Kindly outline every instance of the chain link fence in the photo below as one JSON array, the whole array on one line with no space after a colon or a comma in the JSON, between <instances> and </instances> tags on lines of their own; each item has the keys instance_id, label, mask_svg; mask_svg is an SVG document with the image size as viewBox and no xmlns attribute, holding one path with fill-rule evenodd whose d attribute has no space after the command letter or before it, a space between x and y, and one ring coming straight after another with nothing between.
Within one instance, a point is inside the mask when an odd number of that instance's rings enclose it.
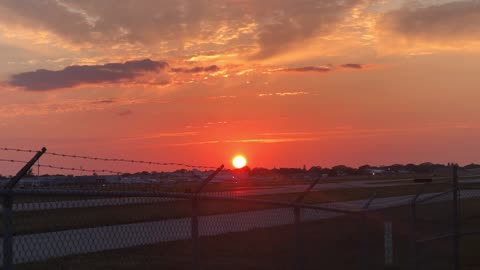
<instances>
[{"instance_id":1,"label":"chain link fence","mask_svg":"<svg viewBox=\"0 0 480 270\"><path fill-rule=\"evenodd\" d=\"M480 222L480 188L470 184L463 186L458 183L458 178L456 172L458 167L454 166L452 189L450 191L426 194L419 193L412 201L411 208L412 226L411 230L412 262L412 269L480 269L480 263L478 260L478 245L480 238L480 232L479 228Z\"/></svg>"},{"instance_id":2,"label":"chain link fence","mask_svg":"<svg viewBox=\"0 0 480 270\"><path fill-rule=\"evenodd\" d=\"M355 201L321 204L309 204L242 197L214 195L209 194L76 190L52 190L13 189L0 191L1 198L13 197L12 212L8 215L8 205L2 204L2 244L1 261L4 269L152 269L156 268L179 269L314 269L322 268L339 269L451 269L452 239L433 239L445 230L449 233L451 226L448 206L451 202L452 192L426 194L417 196L379 197ZM475 204L467 207L470 202L466 199L461 201L463 209L472 209L471 213L462 210L462 219L478 219L474 214ZM474 252L461 246L462 256L473 256ZM416 219L411 219L411 205L416 205ZM476 191L472 189L470 197L476 199ZM411 246L411 239L415 239L415 248ZM412 258L419 260L412 266Z\"/></svg>"},{"instance_id":3,"label":"chain link fence","mask_svg":"<svg viewBox=\"0 0 480 270\"><path fill-rule=\"evenodd\" d=\"M424 185L418 193L419 184L403 182L392 189L384 188L372 196L369 189L362 190L348 185L340 192L312 191L319 179L311 182L309 186L295 184L272 187L253 186L248 189L225 186L223 182L211 182L224 166L206 172L194 182L158 182L115 175L65 176L22 178L43 152L37 152L36 156L15 176L5 182L0 190L1 216L1 243L0 262L2 269L203 269L407 269L479 269L476 259L475 245L479 239L478 228L480 220L480 189L471 184L460 186L456 174L451 178ZM65 157L58 154L49 155L51 164L57 164L54 159ZM79 157L88 161L96 158Z\"/></svg>"},{"instance_id":4,"label":"chain link fence","mask_svg":"<svg viewBox=\"0 0 480 270\"><path fill-rule=\"evenodd\" d=\"M117 192L57 190L28 190L14 189L0 193L3 198L13 198L12 211L8 214L8 205L2 205L2 264L5 269L13 266L17 269L100 269L135 268L146 269L162 267L169 269L223 269L227 267L236 269L316 269L320 265L332 265L328 259L333 253L351 253L349 264L356 270L361 256L354 256L355 251L362 249L361 234L354 225L363 221L363 213L344 209L265 200L182 193L168 194L137 192ZM70 201L66 200L69 196L84 198ZM332 246L333 238L338 242ZM339 219L332 224L331 219Z\"/></svg>"}]
</instances>

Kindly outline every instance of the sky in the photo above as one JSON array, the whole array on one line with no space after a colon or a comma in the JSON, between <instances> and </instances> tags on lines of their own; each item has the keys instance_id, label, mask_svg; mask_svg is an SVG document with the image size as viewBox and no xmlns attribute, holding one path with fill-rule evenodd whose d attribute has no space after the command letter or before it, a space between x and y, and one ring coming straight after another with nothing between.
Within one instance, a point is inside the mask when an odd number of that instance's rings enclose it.
<instances>
[{"instance_id":1,"label":"sky","mask_svg":"<svg viewBox=\"0 0 480 270\"><path fill-rule=\"evenodd\" d=\"M237 154L246 155L250 167L288 167L348 165L352 166L431 162L480 163L480 122L480 76L480 1L386 0L113 0L0 0L0 147L39 149L44 146L53 152L217 166L221 164L231 167L231 158ZM11 173L18 169L18 164L0 163L0 173ZM77 167L86 165L83 161L62 159L51 162ZM122 170L163 170L158 167L134 167L123 165ZM15 153L2 151L0 158L16 157Z\"/></svg>"}]
</instances>

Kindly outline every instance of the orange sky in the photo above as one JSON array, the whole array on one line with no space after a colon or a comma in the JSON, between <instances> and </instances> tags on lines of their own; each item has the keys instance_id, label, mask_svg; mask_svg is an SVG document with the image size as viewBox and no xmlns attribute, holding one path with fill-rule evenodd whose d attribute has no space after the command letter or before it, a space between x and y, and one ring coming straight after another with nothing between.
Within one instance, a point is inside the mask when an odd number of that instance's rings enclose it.
<instances>
[{"instance_id":1,"label":"orange sky","mask_svg":"<svg viewBox=\"0 0 480 270\"><path fill-rule=\"evenodd\" d=\"M285 167L348 165L436 162L479 163L480 107L479 77L480 63L480 4L476 1L300 0L246 0L120 1L28 1L4 0L0 5L0 147L38 148L45 146L51 151L82 154L211 165L230 164L230 160L237 152L246 155L252 167ZM17 167L0 163L0 173L12 173ZM85 165L75 161L64 161L71 166ZM157 167L134 168L128 170L144 169L162 171ZM0 158L11 157L9 152L0 152Z\"/></svg>"}]
</instances>

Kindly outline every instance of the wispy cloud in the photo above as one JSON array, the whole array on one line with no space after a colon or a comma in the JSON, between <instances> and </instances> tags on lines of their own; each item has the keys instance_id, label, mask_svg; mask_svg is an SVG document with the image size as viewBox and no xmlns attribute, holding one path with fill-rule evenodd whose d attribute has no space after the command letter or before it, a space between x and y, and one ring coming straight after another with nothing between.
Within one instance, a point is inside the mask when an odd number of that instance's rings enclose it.
<instances>
[{"instance_id":1,"label":"wispy cloud","mask_svg":"<svg viewBox=\"0 0 480 270\"><path fill-rule=\"evenodd\" d=\"M199 66L190 68L181 67L177 68L171 68L170 72L181 73L196 73L215 72L220 70L220 68L216 65L212 65L204 67Z\"/></svg>"},{"instance_id":2,"label":"wispy cloud","mask_svg":"<svg viewBox=\"0 0 480 270\"><path fill-rule=\"evenodd\" d=\"M126 141L143 140L147 140L165 138L185 137L190 136L194 136L198 134L198 132L158 132L160 133L156 133L142 136L126 138L119 139L118 141Z\"/></svg>"},{"instance_id":3,"label":"wispy cloud","mask_svg":"<svg viewBox=\"0 0 480 270\"><path fill-rule=\"evenodd\" d=\"M220 96L213 96L206 98L209 99L230 99L237 98L237 96L233 95L224 95Z\"/></svg>"},{"instance_id":4,"label":"wispy cloud","mask_svg":"<svg viewBox=\"0 0 480 270\"><path fill-rule=\"evenodd\" d=\"M189 146L196 145L211 144L215 144L220 143L223 141L219 141L211 140L213 141L209 141L191 142L179 143L169 144L163 145L166 146Z\"/></svg>"},{"instance_id":5,"label":"wispy cloud","mask_svg":"<svg viewBox=\"0 0 480 270\"><path fill-rule=\"evenodd\" d=\"M133 114L133 111L128 109L129 110L124 110L117 113L119 116L127 116Z\"/></svg>"},{"instance_id":6,"label":"wispy cloud","mask_svg":"<svg viewBox=\"0 0 480 270\"><path fill-rule=\"evenodd\" d=\"M369 129L361 128L341 128L321 131L278 132L261 133L252 138L228 139L223 139L203 141L194 141L178 143L165 144L162 146L186 146L210 144L233 143L257 143L262 144L285 143L321 141L333 138L363 138L385 136L390 136L412 134L419 134L427 132L435 132L439 130L456 128L469 129L479 129L480 126L474 126L462 123L445 123L447 124L435 125L426 125L421 127L401 128L383 128L377 129L373 128Z\"/></svg>"},{"instance_id":7,"label":"wispy cloud","mask_svg":"<svg viewBox=\"0 0 480 270\"><path fill-rule=\"evenodd\" d=\"M267 93L262 93L258 94L259 97L263 97L278 96L282 97L289 96L307 95L310 93L302 91L301 91L298 91L294 92L285 92Z\"/></svg>"},{"instance_id":8,"label":"wispy cloud","mask_svg":"<svg viewBox=\"0 0 480 270\"><path fill-rule=\"evenodd\" d=\"M153 102L160 103L165 103L165 101L149 99L121 98L116 98L114 99L101 99L97 100L85 99L71 99L55 101L46 101L39 103L23 103L19 104L15 103L0 106L0 118L9 118L23 116L35 116L68 113L77 112L98 111L130 105L140 104Z\"/></svg>"}]
</instances>

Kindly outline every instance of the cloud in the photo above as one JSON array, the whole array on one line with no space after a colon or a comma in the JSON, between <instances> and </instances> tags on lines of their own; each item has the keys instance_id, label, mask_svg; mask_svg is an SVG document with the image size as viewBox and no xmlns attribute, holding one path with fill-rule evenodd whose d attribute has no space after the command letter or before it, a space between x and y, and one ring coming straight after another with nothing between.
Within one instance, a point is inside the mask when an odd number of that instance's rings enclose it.
<instances>
[{"instance_id":1,"label":"cloud","mask_svg":"<svg viewBox=\"0 0 480 270\"><path fill-rule=\"evenodd\" d=\"M127 116L133 114L133 111L128 109L128 110L121 111L117 113L119 116Z\"/></svg>"},{"instance_id":2,"label":"cloud","mask_svg":"<svg viewBox=\"0 0 480 270\"><path fill-rule=\"evenodd\" d=\"M166 144L162 146L189 146L209 144L242 143L256 143L261 144L284 143L289 143L331 140L333 138L362 138L390 136L409 134L421 134L427 132L436 132L448 129L456 128L469 129L479 129L480 127L476 126L472 126L464 123L448 123L440 125L414 127L406 128L368 128L331 129L320 131L288 132L276 132L262 133L257 137L233 139L223 139L203 141L192 141L180 143Z\"/></svg>"},{"instance_id":3,"label":"cloud","mask_svg":"<svg viewBox=\"0 0 480 270\"><path fill-rule=\"evenodd\" d=\"M283 71L292 72L319 72L323 73L324 72L329 72L331 69L329 67L325 67L321 66L320 67L314 66L306 66L308 67L293 68L289 68Z\"/></svg>"},{"instance_id":4,"label":"cloud","mask_svg":"<svg viewBox=\"0 0 480 270\"><path fill-rule=\"evenodd\" d=\"M5 119L17 117L30 117L48 115L69 113L78 112L82 112L101 111L119 108L119 109L129 105L152 103L162 103L151 98L138 99L132 98L117 98L109 100L110 99L100 99L96 100L76 98L77 99L67 99L57 100L53 99L49 101L41 100L30 103L12 103L0 106L0 119Z\"/></svg>"},{"instance_id":5,"label":"cloud","mask_svg":"<svg viewBox=\"0 0 480 270\"><path fill-rule=\"evenodd\" d=\"M423 7L405 6L400 9L385 14L378 22L382 30L400 35L411 40L438 41L449 43L456 43L467 40L472 41L478 40L480 36L480 1L475 0L471 1L459 1Z\"/></svg>"},{"instance_id":6,"label":"cloud","mask_svg":"<svg viewBox=\"0 0 480 270\"><path fill-rule=\"evenodd\" d=\"M193 132L189 131L191 132L164 132L146 135L135 137L123 138L116 141L119 142L126 141L141 140L147 140L162 139L166 138L187 137L194 136L198 135L198 132Z\"/></svg>"},{"instance_id":7,"label":"cloud","mask_svg":"<svg viewBox=\"0 0 480 270\"><path fill-rule=\"evenodd\" d=\"M154 61L148 59L136 61L130 61L123 63L111 63L100 65L70 66L58 71L54 71L42 69L30 72L26 72L13 75L8 82L10 86L21 87L27 90L43 91L64 88L68 88L85 84L114 83L128 81L133 82L137 78L147 73L158 73L163 71L168 66L168 62ZM159 84L165 84L167 81L163 81Z\"/></svg>"},{"instance_id":8,"label":"cloud","mask_svg":"<svg viewBox=\"0 0 480 270\"><path fill-rule=\"evenodd\" d=\"M362 69L364 66L361 64L356 64L348 63L350 64L344 64L340 66L344 68L358 69Z\"/></svg>"},{"instance_id":9,"label":"cloud","mask_svg":"<svg viewBox=\"0 0 480 270\"><path fill-rule=\"evenodd\" d=\"M271 72L314 72L325 73L331 71L331 69L330 67L322 66L306 66L304 67L284 68L272 69L268 71Z\"/></svg>"},{"instance_id":10,"label":"cloud","mask_svg":"<svg viewBox=\"0 0 480 270\"><path fill-rule=\"evenodd\" d=\"M300 67L280 68L268 69L266 73L284 72L301 73L313 72L314 73L325 73L333 71L339 68L361 69L362 69L366 66L364 64L350 63L346 63L348 64L344 64L337 66L332 65L318 66L308 66Z\"/></svg>"},{"instance_id":11,"label":"cloud","mask_svg":"<svg viewBox=\"0 0 480 270\"><path fill-rule=\"evenodd\" d=\"M199 67L187 68L182 68L184 67L176 68L171 68L170 72L183 73L194 73L211 72L215 72L220 70L220 68L216 65L210 65L212 66L203 67L197 66Z\"/></svg>"},{"instance_id":12,"label":"cloud","mask_svg":"<svg viewBox=\"0 0 480 270\"><path fill-rule=\"evenodd\" d=\"M111 104L115 102L115 100L111 99L104 99L102 100L92 101L92 104Z\"/></svg>"},{"instance_id":13,"label":"cloud","mask_svg":"<svg viewBox=\"0 0 480 270\"><path fill-rule=\"evenodd\" d=\"M114 0L85 0L81 1L65 0L45 0L39 1L17 0L1 0L0 5L0 23L10 28L18 26L32 30L51 33L74 45L86 44L91 47L111 48L125 44L142 48L147 48L152 52L158 52L159 48L165 51L182 51L193 48L202 51L220 47L241 48L251 48L246 54L253 59L265 59L288 51L291 47L299 46L314 37L330 35L345 19L353 9L364 0L234 0L185 0L181 1L131 0L118 1Z\"/></svg>"},{"instance_id":14,"label":"cloud","mask_svg":"<svg viewBox=\"0 0 480 270\"><path fill-rule=\"evenodd\" d=\"M258 94L258 97L278 96L282 97L291 96L303 95L307 95L310 93L302 91L298 91L296 92L285 92L267 93L262 93Z\"/></svg>"},{"instance_id":15,"label":"cloud","mask_svg":"<svg viewBox=\"0 0 480 270\"><path fill-rule=\"evenodd\" d=\"M252 58L257 59L264 59L286 51L293 46L305 43L309 39L313 37L327 35L334 31L352 9L362 2L358 0L343 0L345 1L329 0L318 1L310 0L302 0L298 1L282 0L275 1L255 1L262 11L261 15L271 20L256 18L264 23L260 27L257 39L260 49ZM268 14L275 14L269 17Z\"/></svg>"}]
</instances>

